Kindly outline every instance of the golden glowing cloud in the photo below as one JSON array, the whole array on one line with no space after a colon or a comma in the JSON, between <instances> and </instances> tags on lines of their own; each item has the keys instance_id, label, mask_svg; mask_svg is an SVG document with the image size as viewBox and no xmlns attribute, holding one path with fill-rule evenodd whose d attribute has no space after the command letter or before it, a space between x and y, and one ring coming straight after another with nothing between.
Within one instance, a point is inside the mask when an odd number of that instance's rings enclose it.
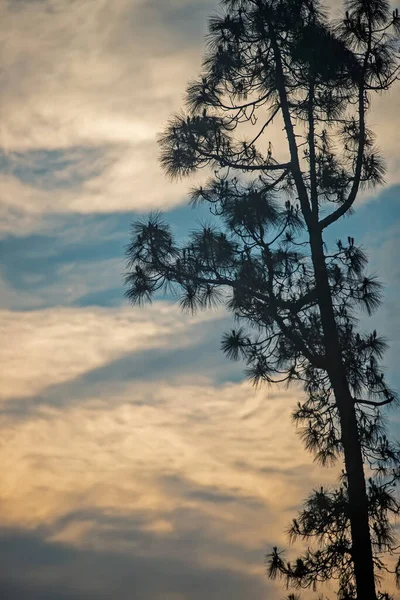
<instances>
[{"instance_id":1,"label":"golden glowing cloud","mask_svg":"<svg viewBox=\"0 0 400 600\"><path fill-rule=\"evenodd\" d=\"M284 524L293 508L320 478L320 471L304 453L290 423L294 394L283 391L254 390L248 383L216 384L195 371L195 364L169 380L149 373L130 381L126 372L102 385L83 379L79 388L72 385L76 378L129 352L147 349L190 345L196 342L193 326L204 317L182 318L177 309L164 304L157 304L139 314L136 310L64 309L21 313L9 320L6 336L12 343L1 351L6 374L1 422L2 455L1 510L3 525L45 529L48 540L97 547L109 530L111 548L120 549L127 543L112 536L116 518L137 519L135 527L147 535L164 537L182 534L179 513L186 510L191 519L206 519L212 525L215 536L231 545L251 549L258 548L271 539L281 539ZM24 396L26 404L22 414L16 409ZM59 396L52 396L52 390L57 383ZM46 403L39 401L46 389ZM211 554L207 560L217 560Z\"/></svg>"}]
</instances>

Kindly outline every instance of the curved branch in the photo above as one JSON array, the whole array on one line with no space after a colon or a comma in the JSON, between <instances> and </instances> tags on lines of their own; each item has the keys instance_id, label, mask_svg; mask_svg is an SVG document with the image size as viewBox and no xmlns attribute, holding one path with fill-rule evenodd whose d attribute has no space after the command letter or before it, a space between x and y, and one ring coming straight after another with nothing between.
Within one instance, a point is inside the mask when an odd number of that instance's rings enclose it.
<instances>
[{"instance_id":1,"label":"curved branch","mask_svg":"<svg viewBox=\"0 0 400 600\"><path fill-rule=\"evenodd\" d=\"M355 404L361 404L374 407L379 407L390 404L394 401L394 397L392 397L382 401L378 402L361 399L355 398L353 400Z\"/></svg>"}]
</instances>

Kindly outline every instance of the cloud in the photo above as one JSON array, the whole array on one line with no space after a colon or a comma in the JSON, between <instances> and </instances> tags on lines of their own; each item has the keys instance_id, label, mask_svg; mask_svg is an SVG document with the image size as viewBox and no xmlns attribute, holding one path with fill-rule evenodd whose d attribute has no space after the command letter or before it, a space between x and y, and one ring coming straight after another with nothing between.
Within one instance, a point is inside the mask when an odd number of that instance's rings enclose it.
<instances>
[{"instance_id":1,"label":"cloud","mask_svg":"<svg viewBox=\"0 0 400 600\"><path fill-rule=\"evenodd\" d=\"M16 228L17 217L27 213L36 221L43 212L105 212L173 206L181 201L183 186L167 184L158 165L155 137L179 99L195 64L201 63L195 40L195 29L200 43L205 6L200 2L194 12L187 3L166 2L161 9L159 4L134 0L117 0L112 6L102 0L83 0L79 3L54 0L31 3L16 3L3 1L2 36L4 43L2 57L2 120L0 142L5 154L1 178L3 227ZM180 17L189 21L193 36L189 36L185 29L177 29L174 20Z\"/></svg>"},{"instance_id":2,"label":"cloud","mask_svg":"<svg viewBox=\"0 0 400 600\"><path fill-rule=\"evenodd\" d=\"M311 464L291 428L289 415L295 398L294 393L256 391L246 382L221 382L223 373L208 378L198 353L189 354L185 360L175 349L195 347L211 328L216 329L218 315L206 313L195 318L182 317L177 308L159 302L147 309L72 309L58 308L27 313L3 313L5 338L10 342L1 349L5 375L2 388L3 403L11 408L2 412L3 467L8 476L3 480L2 514L6 524L28 527L48 526L72 511L97 509L111 514L149 512L156 529L170 524L175 529L173 514L179 506L214 515L229 504L242 526L251 532L232 530L229 510L221 519L224 535L231 539L242 537L242 544L261 544L267 532L252 527L241 512L246 504L248 513L267 508L273 515L278 509L282 518L285 514L284 504L304 493L304 467ZM155 352L167 348L177 362L163 370L144 368L131 375L134 357L113 377L112 369L117 359L145 349ZM14 401L26 398L25 414L17 419L12 409ZM63 403L50 402L56 385L63 391ZM47 394L50 400L29 411L29 403ZM106 377L88 377L100 368L110 368ZM308 482L320 470L308 466ZM265 524L278 535L275 518ZM219 350L208 341L211 360ZM80 388L73 385L78 377L83 377ZM70 542L71 529L65 532Z\"/></svg>"},{"instance_id":3,"label":"cloud","mask_svg":"<svg viewBox=\"0 0 400 600\"><path fill-rule=\"evenodd\" d=\"M293 505L306 495L313 485L333 476L329 471L322 475L302 449L288 418L296 392L255 390L246 382L223 381L223 362L219 372L208 378L200 353L189 353L216 328L223 315L205 313L195 318L182 316L177 308L159 302L147 309L74 309L58 308L29 312L2 312L8 344L1 349L5 376L2 388L5 409L0 418L2 447L1 526L20 530L20 536L12 532L13 544L21 553L30 535L61 559L58 565L49 565L46 558L38 566L28 550L28 566L18 584L13 576L20 568L11 558L10 577L4 584L17 599L28 588L44 597L59 584L67 595L92 598L91 580L106 554L109 566L106 589L112 588L128 561L138 566L143 597L154 598L165 592L197 598L186 586L192 581L208 581L211 596L236 581L262 598L264 586L263 554L273 542L285 540L282 532L293 512ZM163 369L137 369L132 376L134 352L145 349L156 353L167 349L177 362ZM26 403L24 415L15 415L11 407L24 395ZM218 348L208 345L209 360L218 366ZM63 393L63 403L50 402L55 386ZM28 410L35 394L50 400ZM154 589L151 570L164 574ZM75 569L88 559L86 575ZM98 369L109 369L105 378L98 377ZM127 359L121 368L118 361L131 354L132 364ZM82 377L79 390L73 383ZM113 377L113 365L121 370ZM176 575L163 570L166 564ZM186 355L175 350L186 347Z\"/></svg>"},{"instance_id":4,"label":"cloud","mask_svg":"<svg viewBox=\"0 0 400 600\"><path fill-rule=\"evenodd\" d=\"M225 567L234 564L236 571L248 571L262 575L262 556L271 544L284 541L283 531L293 513L293 504L300 501L314 486L332 476L329 472L322 474L305 453L291 428L289 414L293 401L293 396L282 393L267 398L265 391L257 393L247 384L190 384L179 380L174 383L137 381L122 389L114 389L109 402L110 388L87 398L85 404L57 409L46 407L22 421L2 418L2 464L5 475L2 481L1 510L3 525L39 531L45 540L98 551L104 548L111 552L143 555L156 562L160 552L184 556L192 548L192 558L201 565ZM151 546L138 546L138 536L145 535L155 540Z\"/></svg>"},{"instance_id":5,"label":"cloud","mask_svg":"<svg viewBox=\"0 0 400 600\"><path fill-rule=\"evenodd\" d=\"M118 597L125 598L134 588L139 597L151 600L171 593L183 598L195 598L207 588L207 597L234 598L252 591L254 598L279 598L282 593L265 579L263 556L273 544L288 545L284 532L295 512L295 508L313 487L330 484L334 473L315 466L302 449L290 423L289 414L295 396L281 391L270 395L264 390L256 392L247 383L222 385L138 381L121 390L115 389L109 402L109 388L97 394L86 405L58 408L47 408L23 421L2 420L1 436L2 442L1 524L4 529L0 545L8 549L4 579L17 600L27 588L45 596L59 584L68 598L91 598L97 589L106 598L118 592ZM23 573L19 575L21 554L25 560Z\"/></svg>"},{"instance_id":6,"label":"cloud","mask_svg":"<svg viewBox=\"0 0 400 600\"><path fill-rule=\"evenodd\" d=\"M35 395L41 393L48 386L65 382L132 352L142 352L151 348L176 347L188 345L190 341L190 330L197 323L215 318L215 313L202 313L193 318L182 316L179 307L160 302L143 309L124 308L104 309L93 307L76 309L63 307L29 312L0 311L0 321L3 334L8 343L3 345L0 352L5 371L1 394L3 399Z\"/></svg>"},{"instance_id":7,"label":"cloud","mask_svg":"<svg viewBox=\"0 0 400 600\"><path fill-rule=\"evenodd\" d=\"M167 209L182 203L186 196L187 182L173 183L166 181L157 160L156 134L162 129L171 113L179 109L187 82L198 74L204 46L202 35L205 31L206 18L216 6L213 1L170 0L162 3L148 0L117 0L111 5L103 0L16 2L2 0L2 19L0 27L4 44L0 82L2 86L0 144L3 149L0 213L3 231L32 230L42 225L43 214L76 212L82 214L132 210L141 211L157 208ZM378 99L371 120L377 130L379 144L384 150L389 162L388 183L397 181L398 163L395 133L397 118L395 92ZM271 131L271 140L278 155L287 155L280 126L276 125Z\"/></svg>"},{"instance_id":8,"label":"cloud","mask_svg":"<svg viewBox=\"0 0 400 600\"><path fill-rule=\"evenodd\" d=\"M274 589L264 576L255 577L250 573L234 569L235 565L224 567L204 564L196 560L196 547L188 544L186 554L176 555L174 540L155 539L151 534L136 533L136 540L132 539L132 550L130 554L111 552L104 546L98 550L72 548L60 543L46 541L36 533L22 533L9 529L0 536L0 547L7 548L7 553L1 553L5 568L0 577L0 585L8 600L22 600L28 597L34 600L49 600L55 597L65 600L104 600L115 597L125 600L135 597L145 600L160 598L167 600L203 600L205 591L209 600L239 600L249 595L256 600L263 598ZM15 565L21 562L21 557L26 568L21 572L15 572ZM153 550L153 556L140 552L146 547ZM204 522L207 532L203 534L204 543L210 530ZM213 541L209 540L205 547L205 551L210 548Z\"/></svg>"}]
</instances>

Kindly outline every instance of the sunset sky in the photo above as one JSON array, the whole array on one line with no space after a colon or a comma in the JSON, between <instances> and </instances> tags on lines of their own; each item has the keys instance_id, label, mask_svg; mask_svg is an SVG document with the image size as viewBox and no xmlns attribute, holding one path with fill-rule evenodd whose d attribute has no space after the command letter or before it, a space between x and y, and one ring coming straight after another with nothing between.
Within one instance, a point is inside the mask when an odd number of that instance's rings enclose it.
<instances>
[{"instance_id":1,"label":"sunset sky","mask_svg":"<svg viewBox=\"0 0 400 600\"><path fill-rule=\"evenodd\" d=\"M218 4L211 0L0 0L0 356L1 372L0 405L0 591L6 600L281 600L286 590L265 578L264 555L274 545L288 545L284 530L311 489L332 480L332 473L313 464L293 431L289 414L301 395L297 389L254 389L243 378L240 365L228 361L219 350L221 335L232 323L223 309L192 315L182 314L175 302L164 300L140 309L129 306L123 296L124 253L132 220L152 209L162 209L176 232L183 236L202 215L187 207L188 181L167 182L158 164L156 138L171 113L180 109L187 81L196 76L200 66L207 19ZM386 360L388 380L399 390L400 318L397 305L400 292L400 116L398 87L378 101L369 121L388 163L387 185L360 199L354 216L340 222L330 238L352 235L370 254L370 270L385 283L385 302L370 324L388 336L391 346ZM387 412L392 433L400 437L400 414ZM275 131L274 148L283 148L284 139Z\"/></svg>"}]
</instances>

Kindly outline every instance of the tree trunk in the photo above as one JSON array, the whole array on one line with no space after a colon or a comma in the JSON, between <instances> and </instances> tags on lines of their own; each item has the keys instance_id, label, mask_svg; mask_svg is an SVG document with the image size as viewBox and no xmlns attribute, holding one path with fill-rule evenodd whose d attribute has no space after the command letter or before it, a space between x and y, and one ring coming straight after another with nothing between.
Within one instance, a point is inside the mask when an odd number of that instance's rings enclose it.
<instances>
[{"instance_id":1,"label":"tree trunk","mask_svg":"<svg viewBox=\"0 0 400 600\"><path fill-rule=\"evenodd\" d=\"M344 459L348 485L349 506L352 544L352 555L358 600L377 600L375 585L374 568L368 513L368 502L361 445L359 435L355 408L341 357L341 350L334 313L323 247L322 233L318 230L310 232L310 244L315 275L318 299L324 335L327 362L328 366L327 370L335 397L340 419L341 431L341 439L344 451Z\"/></svg>"},{"instance_id":2,"label":"tree trunk","mask_svg":"<svg viewBox=\"0 0 400 600\"><path fill-rule=\"evenodd\" d=\"M373 558L368 516L367 494L362 454L358 431L356 415L353 401L349 392L347 381L340 381L340 376L329 374L334 391L340 417L342 441L348 486L349 505L352 543L352 554L357 591L357 599L362 600L376 600Z\"/></svg>"}]
</instances>

